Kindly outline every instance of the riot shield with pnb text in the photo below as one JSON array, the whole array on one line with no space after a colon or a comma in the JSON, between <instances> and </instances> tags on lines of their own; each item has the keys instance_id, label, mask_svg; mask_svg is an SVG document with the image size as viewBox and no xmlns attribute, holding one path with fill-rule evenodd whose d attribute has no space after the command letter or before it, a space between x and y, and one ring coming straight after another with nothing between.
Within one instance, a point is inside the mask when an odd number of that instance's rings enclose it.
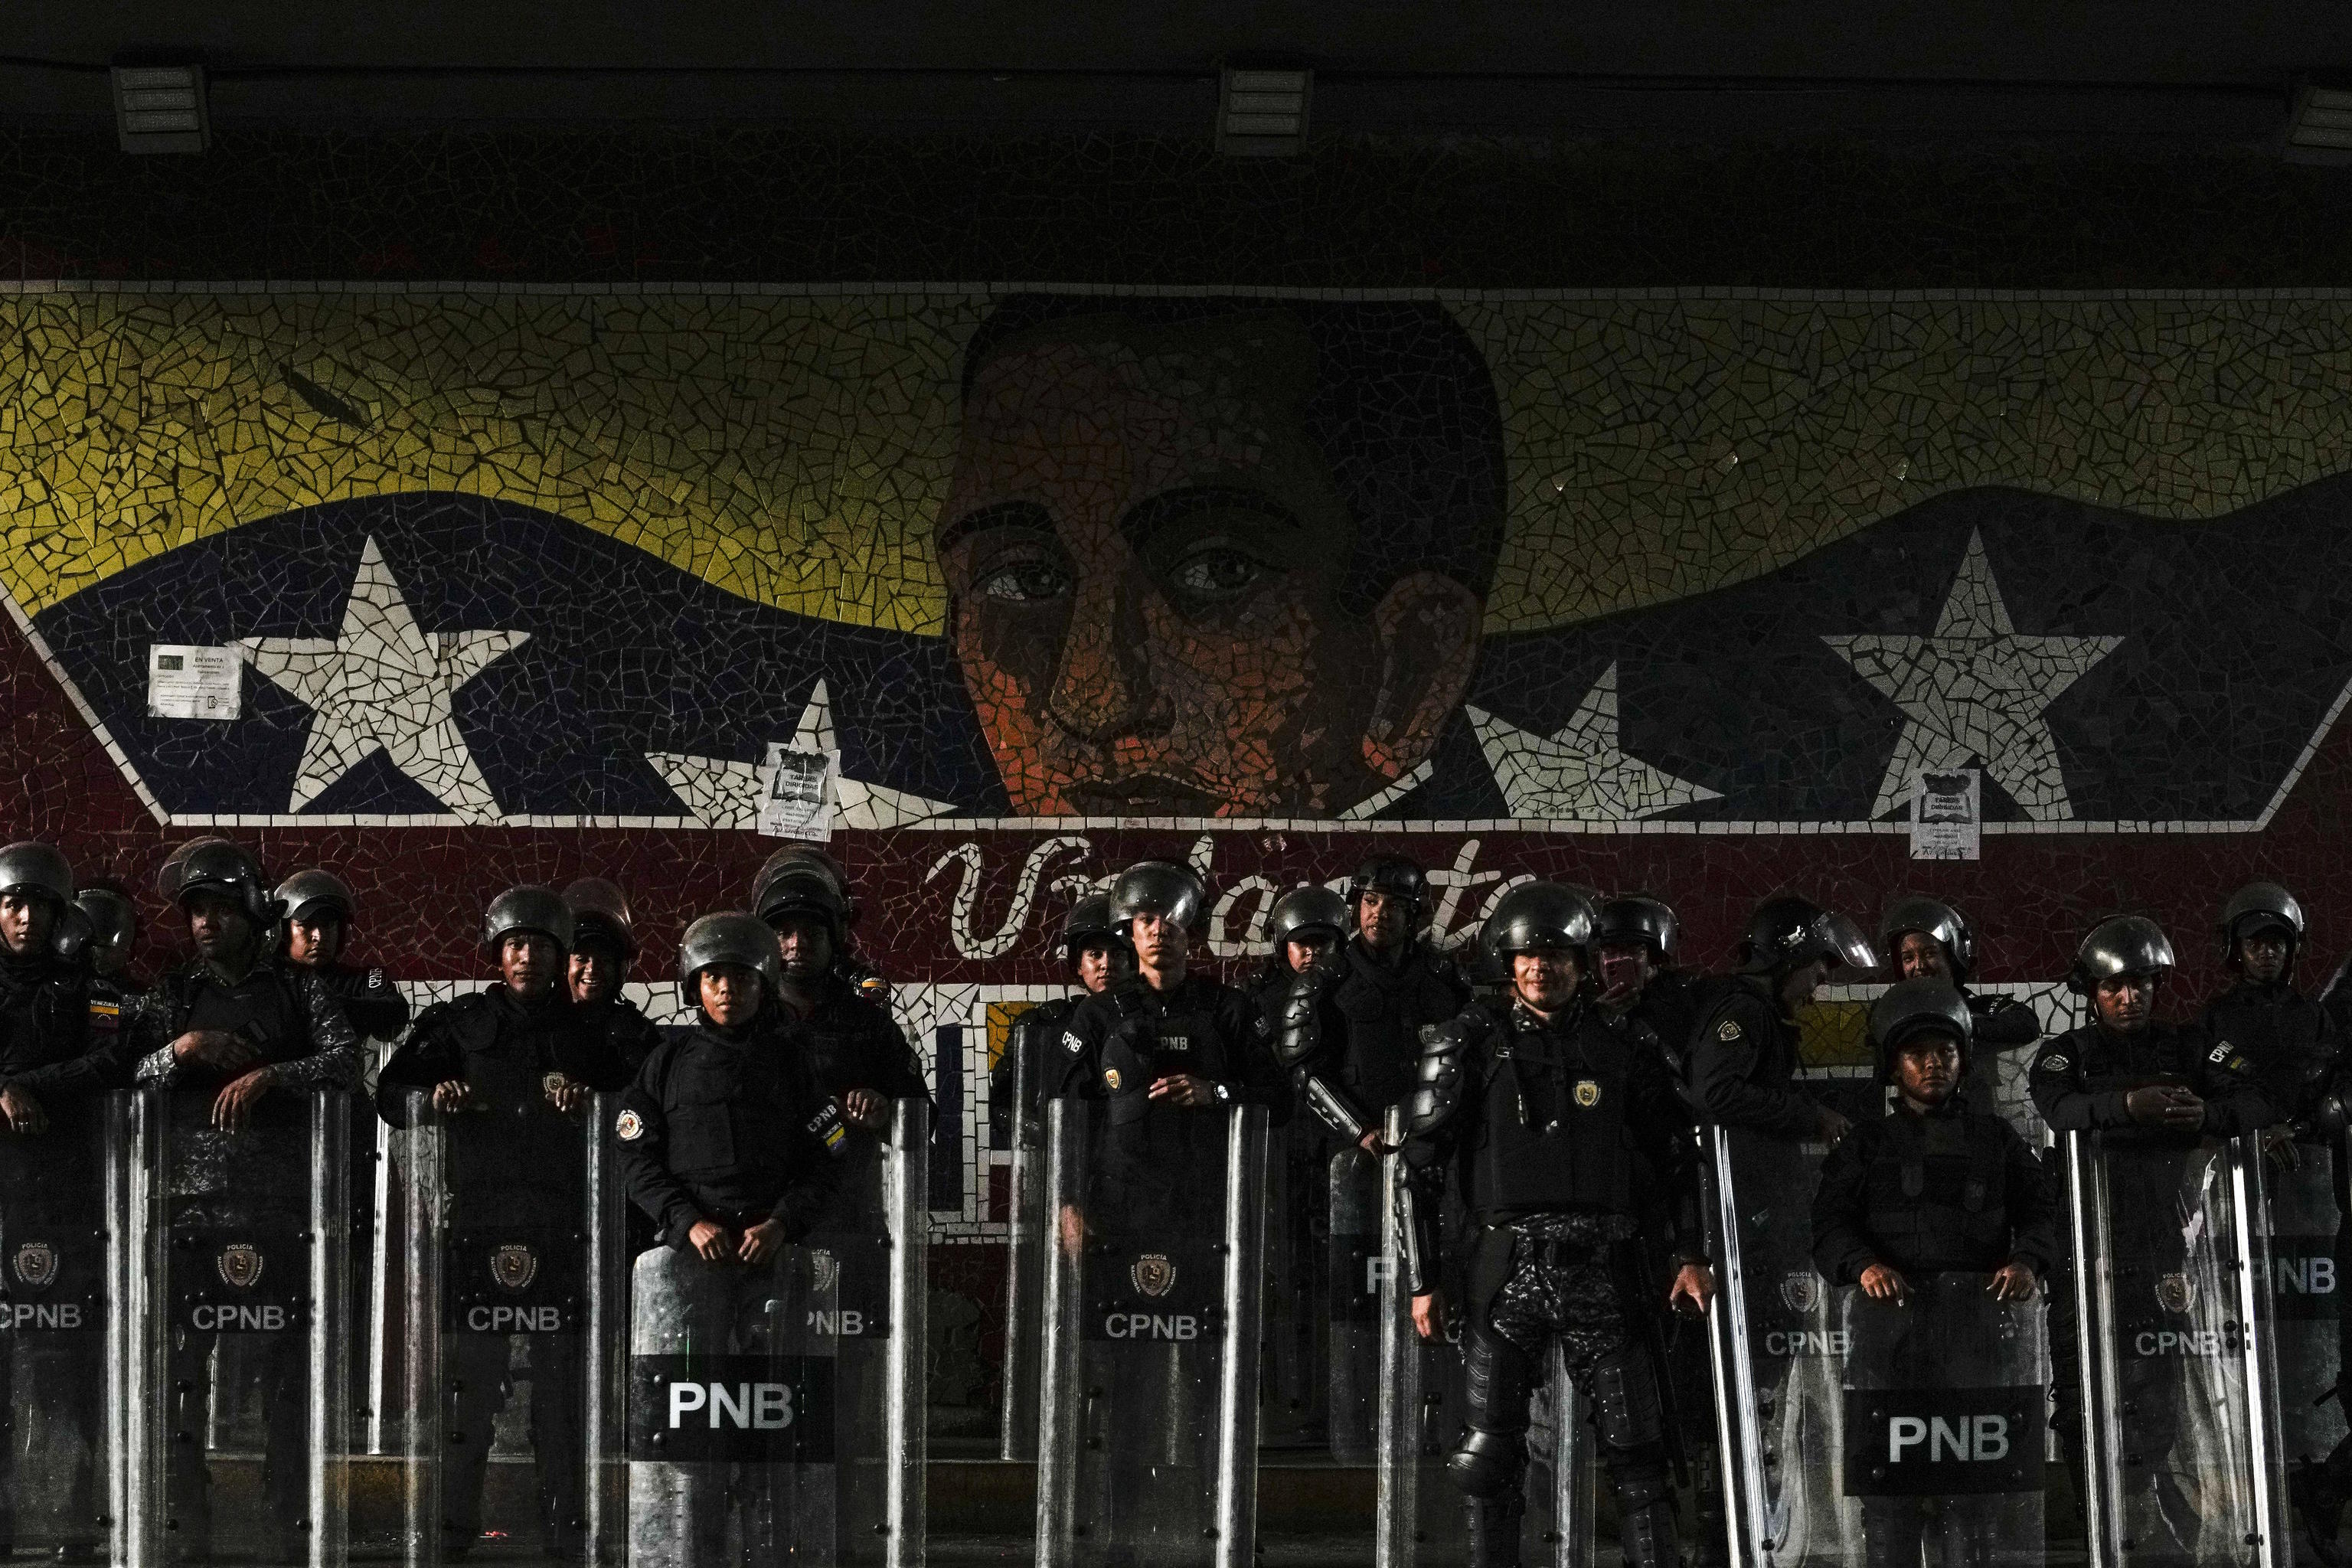
<instances>
[{"instance_id":1,"label":"riot shield with pnb text","mask_svg":"<svg viewBox=\"0 0 2352 1568\"><path fill-rule=\"evenodd\" d=\"M1052 1244L1048 1258L1036 1548L1038 1563L1243 1568L1254 1560L1259 1342L1266 1123L1264 1108L1151 1108L1123 1122L1101 1104L1065 1099L1049 1107L1047 1137Z\"/></svg>"},{"instance_id":2,"label":"riot shield with pnb text","mask_svg":"<svg viewBox=\"0 0 2352 1568\"><path fill-rule=\"evenodd\" d=\"M610 1142L608 1097L586 1096L562 1109L536 1082L504 1099L479 1092L461 1110L433 1111L426 1090L404 1097L401 1321L406 1435L405 1553L411 1564L439 1565L487 1542L529 1544L553 1561L615 1562L621 1552L617 1488L607 1484L618 1461L620 1384L615 1370L624 1331L621 1260L625 1217Z\"/></svg>"},{"instance_id":3,"label":"riot shield with pnb text","mask_svg":"<svg viewBox=\"0 0 2352 1568\"><path fill-rule=\"evenodd\" d=\"M266 1563L333 1568L346 1558L346 1288L349 1116L341 1091L270 1091L248 1104L242 1130L225 1133L213 1126L214 1089L142 1089L133 1100L127 1204L123 1378L124 1408L140 1418L124 1430L131 1451L121 1520L125 1561L138 1568L227 1554Z\"/></svg>"},{"instance_id":4,"label":"riot shield with pnb text","mask_svg":"<svg viewBox=\"0 0 2352 1568\"><path fill-rule=\"evenodd\" d=\"M2276 1378L2268 1335L2264 1260L2256 1220L2262 1206L2260 1158L2252 1141L2172 1140L2126 1133L2067 1132L2061 1147L2071 1259L2053 1300L2051 1327L2061 1444L2080 1501L2093 1563L2105 1566L2146 1562L2282 1565L2290 1561Z\"/></svg>"}]
</instances>

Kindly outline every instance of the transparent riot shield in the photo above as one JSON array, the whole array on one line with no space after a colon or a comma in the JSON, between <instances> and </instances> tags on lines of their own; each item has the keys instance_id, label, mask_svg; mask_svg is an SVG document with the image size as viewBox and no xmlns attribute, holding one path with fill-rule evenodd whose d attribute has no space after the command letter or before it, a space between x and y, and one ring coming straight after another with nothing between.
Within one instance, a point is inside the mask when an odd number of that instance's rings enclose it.
<instances>
[{"instance_id":1,"label":"transparent riot shield","mask_svg":"<svg viewBox=\"0 0 2352 1568\"><path fill-rule=\"evenodd\" d=\"M2288 1468L2324 1462L2347 1437L2344 1401L2352 1391L2342 1387L2343 1307L2347 1255L2347 1180L2350 1176L2344 1135L2315 1132L2286 1143L2252 1170L2261 1180L2263 1199L2256 1230L2264 1265L2259 1273L2269 1288L2259 1300L2258 1335L2266 1340L2275 1370L2282 1463Z\"/></svg>"},{"instance_id":2,"label":"transparent riot shield","mask_svg":"<svg viewBox=\"0 0 2352 1568\"><path fill-rule=\"evenodd\" d=\"M124 1265L118 1214L127 1153L128 1102L118 1097L45 1101L48 1127L37 1135L0 1131L0 1547L23 1546L68 1561L100 1559L109 1553L121 1458L109 1329Z\"/></svg>"},{"instance_id":3,"label":"transparent riot shield","mask_svg":"<svg viewBox=\"0 0 2352 1568\"><path fill-rule=\"evenodd\" d=\"M1806 1494L1841 1499L1834 1517L1814 1517L1804 1562L1856 1565L1930 1561L1959 1568L2037 1568L2045 1559L2042 1487L2048 1382L2043 1300L1998 1301L1989 1295L1986 1273L1942 1273L1907 1280L1911 1290L1901 1302L1874 1300L1855 1286L1839 1289L1835 1349L1843 1363L1843 1448L1808 1447L1787 1455L1790 1465L1832 1472Z\"/></svg>"},{"instance_id":4,"label":"transparent riot shield","mask_svg":"<svg viewBox=\"0 0 2352 1568\"><path fill-rule=\"evenodd\" d=\"M2074 1131L2063 1142L2071 1258L2067 1286L2054 1298L2052 1329L2062 1447L2074 1476L2095 1567L2153 1561L2271 1565L2292 1562L2281 1460L2275 1373L2261 1327L2263 1267L2254 1225L2262 1205L2260 1155L2248 1144L2162 1142Z\"/></svg>"},{"instance_id":5,"label":"transparent riot shield","mask_svg":"<svg viewBox=\"0 0 2352 1568\"><path fill-rule=\"evenodd\" d=\"M1334 1461L1346 1465L1376 1464L1380 1401L1381 1283L1389 1265L1382 1243L1382 1213L1387 1205L1385 1162L1351 1146L1331 1155L1328 1166L1329 1223L1324 1291L1328 1319L1329 1440Z\"/></svg>"},{"instance_id":6,"label":"transparent riot shield","mask_svg":"<svg viewBox=\"0 0 2352 1568\"><path fill-rule=\"evenodd\" d=\"M244 1129L226 1134L212 1127L214 1090L144 1089L132 1100L123 1290L116 1297L128 1464L119 1520L121 1556L134 1568L228 1555L265 1563L331 1568L346 1559L346 1412L347 1109L341 1091L270 1092L247 1105Z\"/></svg>"},{"instance_id":7,"label":"transparent riot shield","mask_svg":"<svg viewBox=\"0 0 2352 1568\"><path fill-rule=\"evenodd\" d=\"M1009 1116L1011 1149L1007 1274L1002 1384L1001 1459L1029 1463L1036 1458L1040 1342L1042 1331L1045 1225L1044 1126L1034 1108L1038 1104L1035 1086L1042 1064L1034 1060L1033 1029L1015 1025L1004 1048L1013 1055L1003 1088L1013 1097Z\"/></svg>"},{"instance_id":8,"label":"transparent riot shield","mask_svg":"<svg viewBox=\"0 0 2352 1568\"><path fill-rule=\"evenodd\" d=\"M1841 1368L1830 1295L1811 1260L1810 1211L1826 1147L1769 1137L1751 1130L1712 1126L1702 1129L1702 1170L1709 1190L1710 1241L1719 1267L1717 1305L1709 1314L1718 1447L1723 1470L1730 1560L1735 1564L1790 1564L1840 1549L1839 1505L1832 1470L1803 1461L1806 1456L1838 1454L1843 1447Z\"/></svg>"},{"instance_id":9,"label":"transparent riot shield","mask_svg":"<svg viewBox=\"0 0 2352 1568\"><path fill-rule=\"evenodd\" d=\"M834 1352L841 1342L829 1326L838 1312L836 1260L822 1251L786 1247L756 1265L709 1262L665 1244L640 1254L634 1266L627 1407L628 1568L700 1568L721 1563L761 1568L839 1563L844 1528L837 1513L840 1415Z\"/></svg>"},{"instance_id":10,"label":"transparent riot shield","mask_svg":"<svg viewBox=\"0 0 2352 1568\"><path fill-rule=\"evenodd\" d=\"M1396 1262L1402 1251L1394 1192L1402 1176L1401 1159L1393 1155L1377 1162L1381 1247L1376 1292L1377 1418L1375 1560L1380 1568L1453 1568L1468 1561L1465 1500L1445 1472L1444 1460L1465 1429L1466 1402L1459 1339L1428 1342L1419 1337ZM1588 1415L1556 1346L1546 1359L1546 1376L1532 1403L1528 1437L1527 1512L1522 1530L1522 1561L1538 1568L1590 1568L1594 1562L1598 1493L1595 1451ZM1402 1142L1402 1128L1392 1125L1391 1142Z\"/></svg>"},{"instance_id":11,"label":"transparent riot shield","mask_svg":"<svg viewBox=\"0 0 2352 1568\"><path fill-rule=\"evenodd\" d=\"M1048 1259L1036 1548L1040 1568L1076 1564L1244 1568L1254 1560L1265 1113L1262 1108L1148 1110L1139 1120L1114 1124L1107 1106L1066 1099L1049 1107L1047 1142L1054 1238Z\"/></svg>"},{"instance_id":12,"label":"transparent riot shield","mask_svg":"<svg viewBox=\"0 0 2352 1568\"><path fill-rule=\"evenodd\" d=\"M523 1543L557 1561L608 1562L619 1556L620 1522L611 1481L618 1457L620 1390L614 1373L623 1307L618 1263L624 1220L609 1137L613 1106L596 1096L565 1110L530 1091L501 1102L482 1095L462 1110L437 1113L423 1090L405 1097L401 1326L406 1432L404 1548L411 1564L440 1564L486 1543Z\"/></svg>"},{"instance_id":13,"label":"transparent riot shield","mask_svg":"<svg viewBox=\"0 0 2352 1568\"><path fill-rule=\"evenodd\" d=\"M829 1341L839 1428L834 1440L838 1561L844 1563L919 1563L923 1549L928 1404L926 1384L929 1105L919 1100L895 1101L887 1134L849 1133L835 1200L803 1245L829 1260L838 1276L829 1286L832 1305L813 1314L809 1331Z\"/></svg>"}]
</instances>

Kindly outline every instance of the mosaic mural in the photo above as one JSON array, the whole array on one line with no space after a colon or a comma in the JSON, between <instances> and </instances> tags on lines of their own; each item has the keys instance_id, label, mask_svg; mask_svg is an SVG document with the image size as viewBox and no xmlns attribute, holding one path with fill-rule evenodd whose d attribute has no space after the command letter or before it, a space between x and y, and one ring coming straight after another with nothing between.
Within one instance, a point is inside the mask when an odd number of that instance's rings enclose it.
<instances>
[{"instance_id":1,"label":"mosaic mural","mask_svg":"<svg viewBox=\"0 0 2352 1568\"><path fill-rule=\"evenodd\" d=\"M834 847L861 884L857 934L931 1064L942 1107L933 1204L951 1234L984 1236L1002 1207L986 1070L1013 1009L1059 989L1049 934L1071 899L1146 853L1190 858L1213 882L1212 954L1247 963L1274 892L1398 845L1432 867L1441 937L1466 937L1500 889L1530 874L1662 893L1685 913L1692 962L1716 962L1755 899L1790 885L1867 916L1899 889L1961 902L1984 932L1985 975L2043 1003L2087 923L2119 908L2157 912L2209 979L2198 937L2231 888L2276 874L2318 911L2315 958L2341 952L2347 746L2335 726L2351 679L2352 299L2324 296L1551 294L184 284L32 287L0 298L0 579L16 627L0 666L17 771L0 832L58 840L84 870L142 891L168 845L210 828L247 837L278 868L330 864L361 889L360 952L421 992L479 980L473 921L499 887L599 873L629 887L657 954L694 912L735 903L774 842L759 832L772 746L836 754ZM1908 814L1917 774L1982 769L1983 858L1914 861ZM158 717L152 699L157 647L235 650L236 718ZM1818 1010L1816 1067L1843 1071L1855 1052L1850 996ZM637 977L656 1010L672 1005L650 960Z\"/></svg>"}]
</instances>

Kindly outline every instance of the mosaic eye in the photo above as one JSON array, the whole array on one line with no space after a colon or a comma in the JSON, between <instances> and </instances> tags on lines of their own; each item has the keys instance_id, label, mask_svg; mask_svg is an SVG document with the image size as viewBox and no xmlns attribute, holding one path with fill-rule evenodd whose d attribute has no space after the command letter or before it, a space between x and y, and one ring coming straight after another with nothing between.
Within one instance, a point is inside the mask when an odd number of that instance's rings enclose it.
<instances>
[{"instance_id":1,"label":"mosaic eye","mask_svg":"<svg viewBox=\"0 0 2352 1568\"><path fill-rule=\"evenodd\" d=\"M982 574L977 590L982 597L1017 604L1039 603L1066 596L1072 585L1068 573L1052 562L1040 559L1015 561L994 566Z\"/></svg>"},{"instance_id":2,"label":"mosaic eye","mask_svg":"<svg viewBox=\"0 0 2352 1568\"><path fill-rule=\"evenodd\" d=\"M1178 559L1171 572L1171 581L1177 592L1188 599L1209 604L1229 603L1255 592L1271 574L1271 567L1238 550L1213 542L1195 547Z\"/></svg>"}]
</instances>

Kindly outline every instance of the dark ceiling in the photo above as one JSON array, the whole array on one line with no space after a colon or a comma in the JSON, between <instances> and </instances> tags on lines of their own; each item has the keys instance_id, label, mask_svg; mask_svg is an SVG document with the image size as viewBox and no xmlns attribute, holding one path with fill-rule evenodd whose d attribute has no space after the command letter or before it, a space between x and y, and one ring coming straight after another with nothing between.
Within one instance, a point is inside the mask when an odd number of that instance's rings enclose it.
<instances>
[{"instance_id":1,"label":"dark ceiling","mask_svg":"<svg viewBox=\"0 0 2352 1568\"><path fill-rule=\"evenodd\" d=\"M278 0L13 6L0 65L0 114L103 117L110 113L107 63L149 54L198 58L211 72L214 117L350 126L481 120L767 120L869 129L949 128L1000 134L1095 128L1207 132L1220 61L1297 61L1316 68L1315 132L1662 137L1693 140L1853 133L1885 139L2261 143L2276 140L2294 79L2352 65L2352 6L2315 3L1962 4L1526 5L1159 5L719 3L716 0L298 7Z\"/></svg>"}]
</instances>

